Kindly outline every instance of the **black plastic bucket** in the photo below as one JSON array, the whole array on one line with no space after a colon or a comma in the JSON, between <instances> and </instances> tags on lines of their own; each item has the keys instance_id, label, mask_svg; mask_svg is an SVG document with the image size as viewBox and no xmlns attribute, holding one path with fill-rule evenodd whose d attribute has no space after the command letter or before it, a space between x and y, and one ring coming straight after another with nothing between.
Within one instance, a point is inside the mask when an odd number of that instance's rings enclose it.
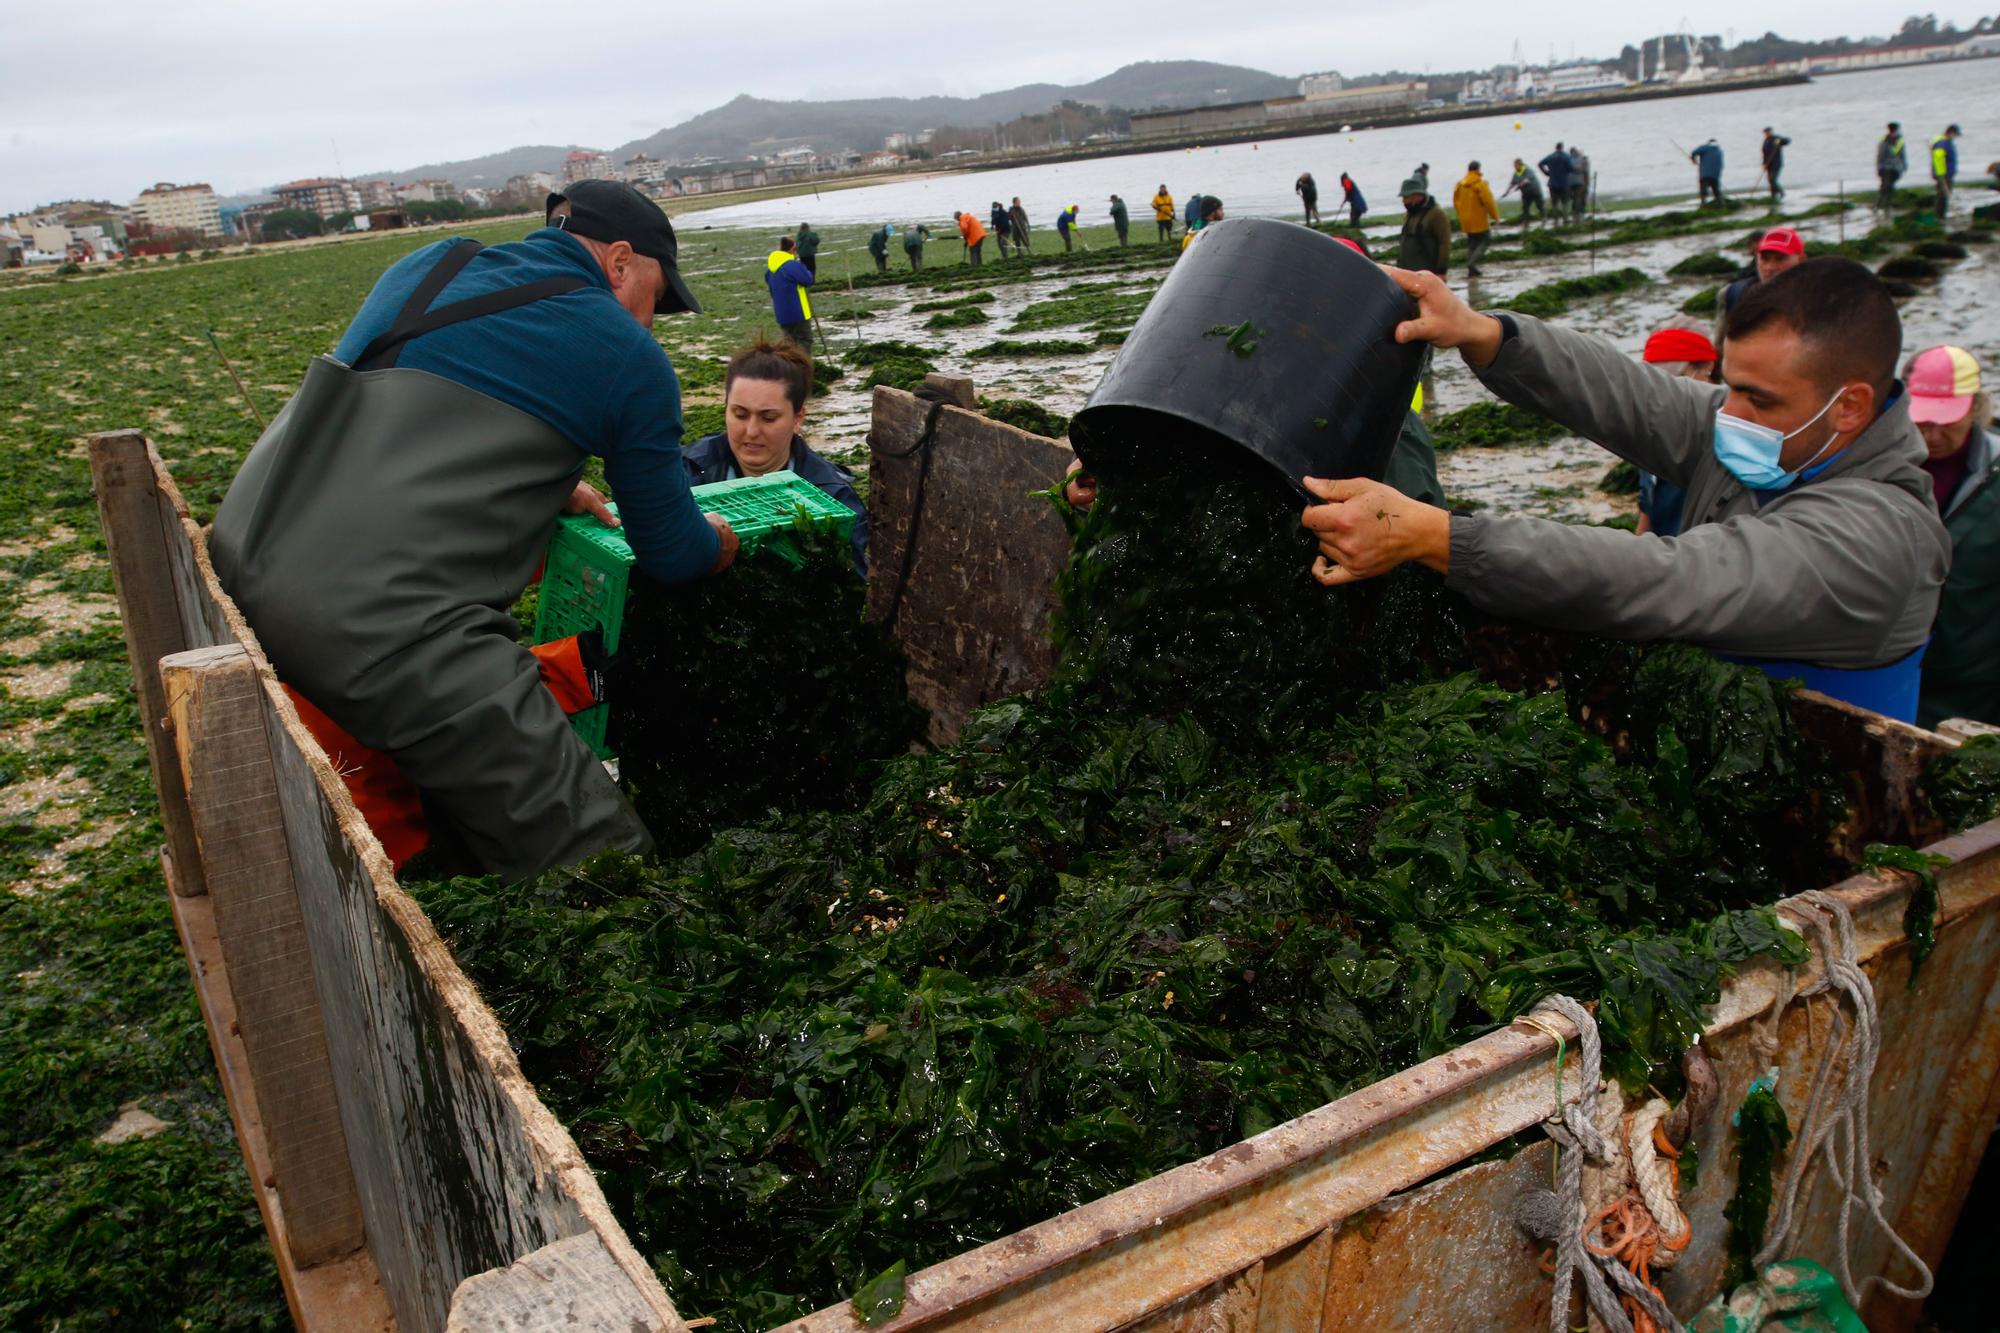
<instances>
[{"instance_id":1,"label":"black plastic bucket","mask_svg":"<svg viewBox=\"0 0 2000 1333\"><path fill-rule=\"evenodd\" d=\"M1394 327L1415 314L1414 303L1375 263L1323 233L1289 222L1255 218L1223 221L1201 234L1177 262L1074 422L1069 435L1085 466L1105 477L1166 464L1177 450L1155 446L1189 437L1188 427L1232 441L1266 461L1302 496L1301 476L1381 478L1418 381L1424 345L1395 343Z\"/></svg>"}]
</instances>

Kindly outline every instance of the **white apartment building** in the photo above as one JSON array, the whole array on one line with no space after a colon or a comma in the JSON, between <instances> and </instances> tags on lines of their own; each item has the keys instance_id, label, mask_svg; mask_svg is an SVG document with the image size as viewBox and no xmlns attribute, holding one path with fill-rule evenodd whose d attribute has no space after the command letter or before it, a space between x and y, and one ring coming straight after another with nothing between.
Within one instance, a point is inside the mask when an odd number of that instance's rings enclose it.
<instances>
[{"instance_id":1,"label":"white apartment building","mask_svg":"<svg viewBox=\"0 0 2000 1333\"><path fill-rule=\"evenodd\" d=\"M179 231L193 231L205 236L221 237L224 233L215 192L207 183L184 185L163 182L141 192L132 202L133 219L148 224L156 235Z\"/></svg>"}]
</instances>

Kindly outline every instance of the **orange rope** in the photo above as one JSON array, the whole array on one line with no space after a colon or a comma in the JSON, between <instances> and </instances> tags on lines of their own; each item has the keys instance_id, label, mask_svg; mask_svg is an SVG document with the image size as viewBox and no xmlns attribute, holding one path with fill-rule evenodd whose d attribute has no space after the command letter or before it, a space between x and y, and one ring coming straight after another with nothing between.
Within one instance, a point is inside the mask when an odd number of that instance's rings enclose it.
<instances>
[{"instance_id":1,"label":"orange rope","mask_svg":"<svg viewBox=\"0 0 2000 1333\"><path fill-rule=\"evenodd\" d=\"M1691 1240L1691 1228L1676 1241L1664 1236L1637 1192L1628 1192L1625 1197L1605 1207L1590 1221L1585 1234L1585 1245L1595 1255L1617 1258L1644 1285L1664 1300L1664 1296L1651 1277L1653 1263L1662 1250L1678 1252L1685 1249ZM1633 1321L1634 1333L1659 1333L1657 1323L1628 1296L1624 1301L1626 1311ZM1600 1245L1593 1237L1604 1234L1604 1244Z\"/></svg>"}]
</instances>

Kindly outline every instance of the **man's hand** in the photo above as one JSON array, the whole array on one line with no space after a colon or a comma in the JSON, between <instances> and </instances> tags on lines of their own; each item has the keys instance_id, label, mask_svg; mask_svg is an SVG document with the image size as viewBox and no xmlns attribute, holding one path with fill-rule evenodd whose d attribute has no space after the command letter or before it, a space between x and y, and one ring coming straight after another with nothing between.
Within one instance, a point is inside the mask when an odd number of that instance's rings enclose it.
<instances>
[{"instance_id":1,"label":"man's hand","mask_svg":"<svg viewBox=\"0 0 2000 1333\"><path fill-rule=\"evenodd\" d=\"M1304 477L1305 488L1326 503L1309 506L1303 512L1301 524L1317 536L1321 553L1313 565L1314 578L1329 586L1359 581L1385 573L1413 559L1441 573L1449 571L1449 514L1441 509L1412 500L1384 483L1359 478L1334 480Z\"/></svg>"},{"instance_id":2,"label":"man's hand","mask_svg":"<svg viewBox=\"0 0 2000 1333\"><path fill-rule=\"evenodd\" d=\"M1097 483L1092 475L1084 471L1080 459L1072 461L1067 471L1064 495L1069 504L1078 511L1087 512L1094 504L1097 497Z\"/></svg>"},{"instance_id":3,"label":"man's hand","mask_svg":"<svg viewBox=\"0 0 2000 1333\"><path fill-rule=\"evenodd\" d=\"M717 514L710 513L704 515L709 523L717 531L720 547L717 559L707 572L712 575L720 573L731 565L740 548L740 540L726 519Z\"/></svg>"},{"instance_id":4,"label":"man's hand","mask_svg":"<svg viewBox=\"0 0 2000 1333\"><path fill-rule=\"evenodd\" d=\"M1385 265L1385 270L1418 304L1418 318L1401 322L1395 332L1398 343L1424 341L1442 349L1458 348L1468 365L1478 370L1490 364L1499 351L1503 331L1497 318L1475 312L1434 273L1427 271L1412 271Z\"/></svg>"},{"instance_id":5,"label":"man's hand","mask_svg":"<svg viewBox=\"0 0 2000 1333\"><path fill-rule=\"evenodd\" d=\"M570 514L592 513L605 526L616 528L622 526L622 520L610 509L606 496L592 485L579 481L563 508L563 513Z\"/></svg>"}]
</instances>

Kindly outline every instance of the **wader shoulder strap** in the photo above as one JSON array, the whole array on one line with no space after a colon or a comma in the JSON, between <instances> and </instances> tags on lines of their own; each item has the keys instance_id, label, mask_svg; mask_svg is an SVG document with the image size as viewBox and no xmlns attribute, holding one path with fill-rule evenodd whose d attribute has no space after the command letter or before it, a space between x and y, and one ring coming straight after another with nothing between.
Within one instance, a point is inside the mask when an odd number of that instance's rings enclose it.
<instances>
[{"instance_id":1,"label":"wader shoulder strap","mask_svg":"<svg viewBox=\"0 0 2000 1333\"><path fill-rule=\"evenodd\" d=\"M590 285L581 277L554 277L488 293L430 311L429 305L483 247L474 240L449 247L405 303L392 326L369 343L353 366L358 372L394 367L405 343L449 325L512 309Z\"/></svg>"}]
</instances>

